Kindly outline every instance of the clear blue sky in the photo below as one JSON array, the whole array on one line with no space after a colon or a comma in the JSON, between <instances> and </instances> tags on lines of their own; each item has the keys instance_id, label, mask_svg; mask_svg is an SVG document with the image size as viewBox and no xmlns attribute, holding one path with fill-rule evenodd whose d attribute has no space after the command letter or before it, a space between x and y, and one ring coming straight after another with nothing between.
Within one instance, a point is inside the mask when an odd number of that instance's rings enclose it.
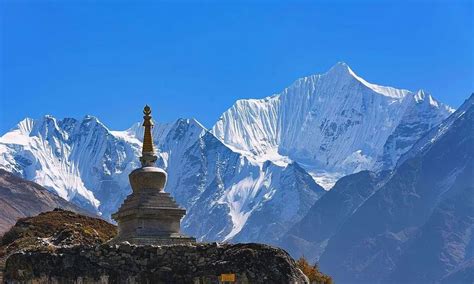
<instances>
[{"instance_id":1,"label":"clear blue sky","mask_svg":"<svg viewBox=\"0 0 474 284\"><path fill-rule=\"evenodd\" d=\"M0 134L5 132L26 116L37 118L48 113L58 117L82 117L87 114L95 115L112 129L121 130L141 119L140 110L145 103L151 104L158 121L171 121L180 117L194 117L209 127L239 98L259 98L279 92L299 77L324 72L339 60L348 63L355 72L370 82L413 90L424 89L442 101L457 108L474 89L473 62L473 1L368 1L260 2L220 3L216 2L142 3L105 1L97 3L76 1L37 2L1 0Z\"/></svg>"}]
</instances>

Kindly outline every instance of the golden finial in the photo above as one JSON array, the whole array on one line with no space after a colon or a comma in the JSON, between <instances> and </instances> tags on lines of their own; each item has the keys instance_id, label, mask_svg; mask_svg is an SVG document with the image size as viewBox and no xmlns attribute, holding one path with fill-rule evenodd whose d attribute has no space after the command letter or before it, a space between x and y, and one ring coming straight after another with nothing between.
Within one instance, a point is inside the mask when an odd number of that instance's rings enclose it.
<instances>
[{"instance_id":1,"label":"golden finial","mask_svg":"<svg viewBox=\"0 0 474 284\"><path fill-rule=\"evenodd\" d=\"M142 153L141 161L143 166L149 166L153 165L157 158L154 154L154 149L153 145L152 132L153 123L151 115L151 108L147 105L143 108L144 117L143 115L144 120L143 124L144 128L144 133Z\"/></svg>"},{"instance_id":2,"label":"golden finial","mask_svg":"<svg viewBox=\"0 0 474 284\"><path fill-rule=\"evenodd\" d=\"M151 119L150 113L151 115L151 108L147 105L145 105L143 112L145 115L145 116L149 116Z\"/></svg>"}]
</instances>

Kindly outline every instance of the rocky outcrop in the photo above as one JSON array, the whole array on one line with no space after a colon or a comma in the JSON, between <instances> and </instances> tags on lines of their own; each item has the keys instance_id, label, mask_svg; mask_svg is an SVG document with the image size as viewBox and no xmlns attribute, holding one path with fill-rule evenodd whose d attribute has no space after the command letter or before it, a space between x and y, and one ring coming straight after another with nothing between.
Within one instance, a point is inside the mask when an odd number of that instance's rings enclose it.
<instances>
[{"instance_id":1,"label":"rocky outcrop","mask_svg":"<svg viewBox=\"0 0 474 284\"><path fill-rule=\"evenodd\" d=\"M54 251L58 248L63 247L69 247L79 245L89 245L87 246L99 245L109 240L116 235L117 230L115 226L101 219L86 216L62 209L57 208L52 211L42 213L36 216L19 219L13 227L0 238L0 283L3 283L3 273L5 261L8 256L20 251L33 250Z\"/></svg>"},{"instance_id":2,"label":"rocky outcrop","mask_svg":"<svg viewBox=\"0 0 474 284\"><path fill-rule=\"evenodd\" d=\"M37 216L19 219L13 228L4 234L0 242L0 252L4 252L7 255L12 254L18 251L33 250L45 250L52 251L62 247L68 247L80 245L85 245L90 246L99 245L109 240L116 235L117 230L115 226L101 219L86 216L62 209L57 208L52 211L42 213Z\"/></svg>"},{"instance_id":3,"label":"rocky outcrop","mask_svg":"<svg viewBox=\"0 0 474 284\"><path fill-rule=\"evenodd\" d=\"M6 264L5 277L6 283L219 283L219 275L224 274L235 273L236 283L308 283L307 279L297 267L295 261L283 250L266 245L258 244L197 244L162 246L135 246L124 242L118 245L80 246L58 249L52 252L40 251L31 251L17 253L9 257Z\"/></svg>"}]
</instances>

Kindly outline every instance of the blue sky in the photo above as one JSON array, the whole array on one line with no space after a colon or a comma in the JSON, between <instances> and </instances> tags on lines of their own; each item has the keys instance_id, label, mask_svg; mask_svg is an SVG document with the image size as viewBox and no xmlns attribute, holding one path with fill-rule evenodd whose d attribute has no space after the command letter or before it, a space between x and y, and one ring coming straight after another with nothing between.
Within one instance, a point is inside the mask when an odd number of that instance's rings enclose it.
<instances>
[{"instance_id":1,"label":"blue sky","mask_svg":"<svg viewBox=\"0 0 474 284\"><path fill-rule=\"evenodd\" d=\"M345 61L359 75L369 82L413 90L424 89L442 101L457 108L474 89L473 62L473 1L390 1L236 2L132 2L92 1L17 2L6 0L0 2L1 23L0 100L0 134L5 132L26 116L37 118L48 113L58 117L82 117L87 114L95 115L112 129L121 130L141 119L141 108L146 103L151 104L157 121L171 121L180 117L194 117L209 127L239 98L260 98L279 92L299 77L325 72L338 61Z\"/></svg>"}]
</instances>

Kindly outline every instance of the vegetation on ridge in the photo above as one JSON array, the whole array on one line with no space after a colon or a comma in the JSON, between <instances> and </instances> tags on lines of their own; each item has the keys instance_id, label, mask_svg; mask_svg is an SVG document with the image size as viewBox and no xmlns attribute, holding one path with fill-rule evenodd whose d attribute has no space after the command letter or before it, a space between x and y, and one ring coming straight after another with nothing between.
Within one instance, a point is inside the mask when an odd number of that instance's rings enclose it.
<instances>
[{"instance_id":1,"label":"vegetation on ridge","mask_svg":"<svg viewBox=\"0 0 474 284\"><path fill-rule=\"evenodd\" d=\"M319 268L317 263L313 264L315 265L310 265L307 260L303 257L300 257L296 262L298 267L309 279L311 284L333 284L332 278L330 276L326 275L319 271Z\"/></svg>"}]
</instances>

